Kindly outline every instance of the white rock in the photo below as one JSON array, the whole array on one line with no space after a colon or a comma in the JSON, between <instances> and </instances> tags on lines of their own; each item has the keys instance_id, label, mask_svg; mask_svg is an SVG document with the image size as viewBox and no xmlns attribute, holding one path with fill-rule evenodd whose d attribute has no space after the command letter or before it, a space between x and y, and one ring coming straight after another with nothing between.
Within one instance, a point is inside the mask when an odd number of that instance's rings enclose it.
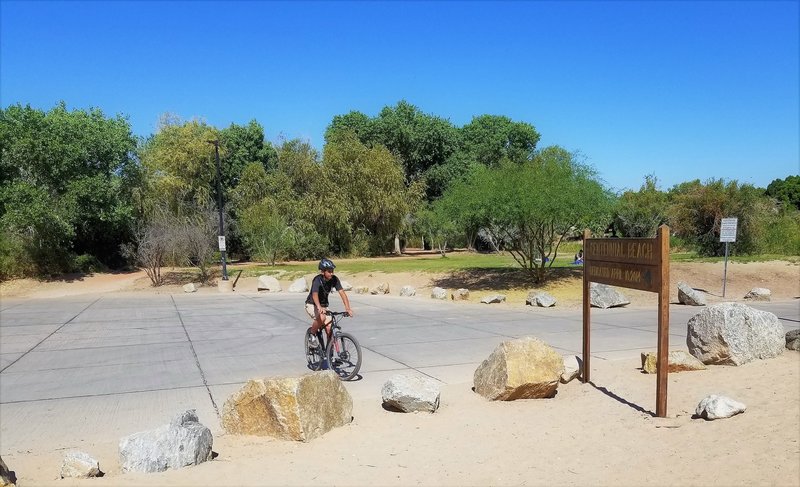
<instances>
[{"instance_id":1,"label":"white rock","mask_svg":"<svg viewBox=\"0 0 800 487\"><path fill-rule=\"evenodd\" d=\"M257 290L260 291L278 292L282 291L281 285L277 279L271 276L265 275L261 275L258 279Z\"/></svg>"},{"instance_id":2,"label":"white rock","mask_svg":"<svg viewBox=\"0 0 800 487\"><path fill-rule=\"evenodd\" d=\"M193 283L189 283L183 286L183 291L186 293L193 293L197 291L197 286Z\"/></svg>"},{"instance_id":3,"label":"white rock","mask_svg":"<svg viewBox=\"0 0 800 487\"><path fill-rule=\"evenodd\" d=\"M453 300L468 300L470 294L469 290L464 288L460 288L453 292L451 296L452 301Z\"/></svg>"},{"instance_id":4,"label":"white rock","mask_svg":"<svg viewBox=\"0 0 800 487\"><path fill-rule=\"evenodd\" d=\"M680 303L682 304L694 306L706 306L706 302L705 295L701 292L693 288L684 282L679 282L677 287L678 289L678 298Z\"/></svg>"},{"instance_id":5,"label":"white rock","mask_svg":"<svg viewBox=\"0 0 800 487\"><path fill-rule=\"evenodd\" d=\"M60 473L60 478L86 478L95 477L100 474L100 470L98 461L85 452L77 451L67 452L63 460Z\"/></svg>"},{"instance_id":6,"label":"white rock","mask_svg":"<svg viewBox=\"0 0 800 487\"><path fill-rule=\"evenodd\" d=\"M564 358L564 371L560 377L560 383L565 384L581 376L583 367L583 362L581 358L575 355Z\"/></svg>"},{"instance_id":7,"label":"white rock","mask_svg":"<svg viewBox=\"0 0 800 487\"><path fill-rule=\"evenodd\" d=\"M382 389L382 397L384 405L405 412L425 411L433 413L438 409L440 401L440 387L438 382L430 378L403 374L398 374L390 378L384 385Z\"/></svg>"},{"instance_id":8,"label":"white rock","mask_svg":"<svg viewBox=\"0 0 800 487\"><path fill-rule=\"evenodd\" d=\"M375 295L389 294L390 290L389 284L388 282L385 282L381 283L376 287L370 290L370 294Z\"/></svg>"},{"instance_id":9,"label":"white rock","mask_svg":"<svg viewBox=\"0 0 800 487\"><path fill-rule=\"evenodd\" d=\"M756 301L771 301L771 290L764 288L754 288L744 296L744 299Z\"/></svg>"},{"instance_id":10,"label":"white rock","mask_svg":"<svg viewBox=\"0 0 800 487\"><path fill-rule=\"evenodd\" d=\"M486 304L491 304L504 302L506 300L506 296L504 295L499 294L497 295L491 295L483 297L480 302Z\"/></svg>"},{"instance_id":11,"label":"white rock","mask_svg":"<svg viewBox=\"0 0 800 487\"><path fill-rule=\"evenodd\" d=\"M712 394L701 400L697 407L695 412L696 416L709 420L727 418L746 411L746 405L725 396L717 395Z\"/></svg>"},{"instance_id":12,"label":"white rock","mask_svg":"<svg viewBox=\"0 0 800 487\"><path fill-rule=\"evenodd\" d=\"M406 285L401 288L400 292L400 296L411 297L409 296L414 296L416 293L416 289L410 285Z\"/></svg>"},{"instance_id":13,"label":"white rock","mask_svg":"<svg viewBox=\"0 0 800 487\"><path fill-rule=\"evenodd\" d=\"M306 281L304 277L300 277L293 282L288 288L288 292L297 293L305 293L309 291Z\"/></svg>"},{"instance_id":14,"label":"white rock","mask_svg":"<svg viewBox=\"0 0 800 487\"><path fill-rule=\"evenodd\" d=\"M590 302L591 306L605 309L605 308L625 306L625 305L630 304L630 300L623 294L614 288L606 285L592 282L590 285Z\"/></svg>"},{"instance_id":15,"label":"white rock","mask_svg":"<svg viewBox=\"0 0 800 487\"><path fill-rule=\"evenodd\" d=\"M438 287L434 287L431 292L431 298L435 299L444 300L447 298L447 292L445 289Z\"/></svg>"},{"instance_id":16,"label":"white rock","mask_svg":"<svg viewBox=\"0 0 800 487\"><path fill-rule=\"evenodd\" d=\"M354 288L353 287L349 282L344 280L340 280L341 285L344 291L350 291Z\"/></svg>"},{"instance_id":17,"label":"white rock","mask_svg":"<svg viewBox=\"0 0 800 487\"><path fill-rule=\"evenodd\" d=\"M539 307L553 307L556 303L556 299L551 295L545 292L541 291L530 291L526 299L526 305L535 305Z\"/></svg>"}]
</instances>

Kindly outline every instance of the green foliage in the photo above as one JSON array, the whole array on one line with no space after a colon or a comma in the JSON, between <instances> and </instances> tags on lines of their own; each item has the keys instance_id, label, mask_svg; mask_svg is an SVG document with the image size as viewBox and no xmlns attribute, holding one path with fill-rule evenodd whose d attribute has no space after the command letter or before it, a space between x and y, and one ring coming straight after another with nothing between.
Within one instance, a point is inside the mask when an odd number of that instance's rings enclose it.
<instances>
[{"instance_id":1,"label":"green foliage","mask_svg":"<svg viewBox=\"0 0 800 487\"><path fill-rule=\"evenodd\" d=\"M800 211L790 206L779 212L768 214L760 223L760 229L757 240L756 251L762 254L774 254L790 256L796 256L800 255Z\"/></svg>"},{"instance_id":2,"label":"green foliage","mask_svg":"<svg viewBox=\"0 0 800 487\"><path fill-rule=\"evenodd\" d=\"M238 185L243 172L248 165L257 164L266 169L272 169L277 163L277 152L269 142L265 140L263 127L256 120L252 120L245 126L232 124L227 128L219 131L220 144L223 149L221 156L222 185L226 188L234 188Z\"/></svg>"},{"instance_id":3,"label":"green foliage","mask_svg":"<svg viewBox=\"0 0 800 487\"><path fill-rule=\"evenodd\" d=\"M614 225L623 237L655 238L658 227L667 221L668 203L668 195L657 188L657 179L652 175L645 176L645 182L638 192L628 191L624 192L617 202L614 218Z\"/></svg>"},{"instance_id":4,"label":"green foliage","mask_svg":"<svg viewBox=\"0 0 800 487\"><path fill-rule=\"evenodd\" d=\"M598 221L607 221L611 208L611 196L598 181L593 170L577 161L574 155L557 146L543 149L535 155L534 160L519 164L507 162L494 169L487 168L476 171L467 182L454 185L445 195L439 204L444 214L452 214L460 225L472 225L485 228L493 238L508 250L519 264L533 275L538 282L544 280L548 269L557 256L560 242L577 228L596 226Z\"/></svg>"},{"instance_id":5,"label":"green foliage","mask_svg":"<svg viewBox=\"0 0 800 487\"><path fill-rule=\"evenodd\" d=\"M515 122L506 116L482 115L473 118L471 122L463 127L462 132L464 151L474 160L488 166L495 166L504 160L521 163L532 159L540 136L532 125L522 122Z\"/></svg>"},{"instance_id":6,"label":"green foliage","mask_svg":"<svg viewBox=\"0 0 800 487\"><path fill-rule=\"evenodd\" d=\"M247 208L242 212L239 222L243 237L252 257L264 261L274 266L277 260L287 255L292 243L292 235L289 227L271 200L267 198Z\"/></svg>"},{"instance_id":7,"label":"green foliage","mask_svg":"<svg viewBox=\"0 0 800 487\"><path fill-rule=\"evenodd\" d=\"M757 239L760 223L766 216L770 206L758 189L748 184L740 184L735 180L727 183L721 179L713 179L704 184L697 180L683 183L670 190L670 225L673 232L695 248L700 255L711 256L724 255L725 244L719 242L721 218L738 217L737 239L735 244L730 247L733 254L745 254L757 251Z\"/></svg>"},{"instance_id":8,"label":"green foliage","mask_svg":"<svg viewBox=\"0 0 800 487\"><path fill-rule=\"evenodd\" d=\"M800 211L800 176L796 175L791 175L784 179L775 179L767 186L766 195L774 198L786 206L792 206Z\"/></svg>"},{"instance_id":9,"label":"green foliage","mask_svg":"<svg viewBox=\"0 0 800 487\"><path fill-rule=\"evenodd\" d=\"M427 205L415 213L414 218L414 230L415 234L423 236L430 242L432 246L438 249L442 256L444 256L448 246L448 242L452 245L454 241L460 236L460 230L446 212L442 211L440 206L438 207Z\"/></svg>"},{"instance_id":10,"label":"green foliage","mask_svg":"<svg viewBox=\"0 0 800 487\"><path fill-rule=\"evenodd\" d=\"M4 227L0 225L0 280L5 280L18 277L33 276L36 274L36 270L25 248L25 243L20 235L9 231Z\"/></svg>"}]
</instances>

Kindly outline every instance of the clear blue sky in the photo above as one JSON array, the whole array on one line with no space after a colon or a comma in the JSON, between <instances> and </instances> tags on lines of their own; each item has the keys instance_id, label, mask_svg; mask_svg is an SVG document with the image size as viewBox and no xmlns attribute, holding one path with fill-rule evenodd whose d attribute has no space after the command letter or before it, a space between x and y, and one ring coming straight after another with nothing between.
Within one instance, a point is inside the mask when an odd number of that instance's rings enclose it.
<instances>
[{"instance_id":1,"label":"clear blue sky","mask_svg":"<svg viewBox=\"0 0 800 487\"><path fill-rule=\"evenodd\" d=\"M773 179L800 173L799 1L693 2L440 2L340 3L218 2L4 2L0 3L0 100L4 107L18 102L47 110L61 99L71 108L99 107L106 113L127 115L137 136L154 132L159 115L169 111L185 118L200 117L219 127L256 119L264 126L268 139L301 137L322 148L324 131L333 116L357 109L371 116L404 98L425 112L448 118L459 127L484 112L532 123L542 135L540 147L556 144L583 154L612 189L639 188L646 174L656 174L663 189L690 179L726 178L765 187Z\"/></svg>"}]
</instances>

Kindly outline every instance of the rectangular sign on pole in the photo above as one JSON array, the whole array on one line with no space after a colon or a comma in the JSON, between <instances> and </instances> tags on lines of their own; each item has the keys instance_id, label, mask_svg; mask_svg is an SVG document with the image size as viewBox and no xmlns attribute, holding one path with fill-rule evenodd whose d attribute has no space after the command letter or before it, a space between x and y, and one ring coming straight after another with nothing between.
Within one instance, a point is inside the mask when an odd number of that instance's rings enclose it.
<instances>
[{"instance_id":1,"label":"rectangular sign on pole","mask_svg":"<svg viewBox=\"0 0 800 487\"><path fill-rule=\"evenodd\" d=\"M592 238L589 230L584 230L583 321L583 370L582 379L584 383L590 381L590 364L591 356L590 337L591 323L590 286L592 282L642 290L658 293L658 318L656 392L656 416L666 418L667 408L667 380L669 337L669 227L663 224L658 230L656 238L628 238L622 239Z\"/></svg>"},{"instance_id":2,"label":"rectangular sign on pole","mask_svg":"<svg viewBox=\"0 0 800 487\"><path fill-rule=\"evenodd\" d=\"M223 252L226 251L226 240L225 236L218 236L219 251Z\"/></svg>"},{"instance_id":3,"label":"rectangular sign on pole","mask_svg":"<svg viewBox=\"0 0 800 487\"><path fill-rule=\"evenodd\" d=\"M721 220L720 231L720 242L736 242L736 237L738 221L738 217L733 217L731 218L724 218Z\"/></svg>"}]
</instances>

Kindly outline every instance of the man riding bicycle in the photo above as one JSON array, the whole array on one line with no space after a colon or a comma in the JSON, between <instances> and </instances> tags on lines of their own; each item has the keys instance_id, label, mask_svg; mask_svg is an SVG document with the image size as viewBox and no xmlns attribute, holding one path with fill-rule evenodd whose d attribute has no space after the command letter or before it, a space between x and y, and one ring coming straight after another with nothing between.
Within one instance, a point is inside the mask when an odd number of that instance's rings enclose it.
<instances>
[{"instance_id":1,"label":"man riding bicycle","mask_svg":"<svg viewBox=\"0 0 800 487\"><path fill-rule=\"evenodd\" d=\"M318 267L320 272L312 281L311 289L305 303L305 308L308 315L312 318L311 331L312 341L316 342L316 333L325 326L328 339L331 335L331 317L325 314L329 305L328 295L333 289L337 290L344 304L346 313L350 316L354 316L348 298L342 287L340 280L334 274L335 265L329 258L323 258L319 263Z\"/></svg>"}]
</instances>

